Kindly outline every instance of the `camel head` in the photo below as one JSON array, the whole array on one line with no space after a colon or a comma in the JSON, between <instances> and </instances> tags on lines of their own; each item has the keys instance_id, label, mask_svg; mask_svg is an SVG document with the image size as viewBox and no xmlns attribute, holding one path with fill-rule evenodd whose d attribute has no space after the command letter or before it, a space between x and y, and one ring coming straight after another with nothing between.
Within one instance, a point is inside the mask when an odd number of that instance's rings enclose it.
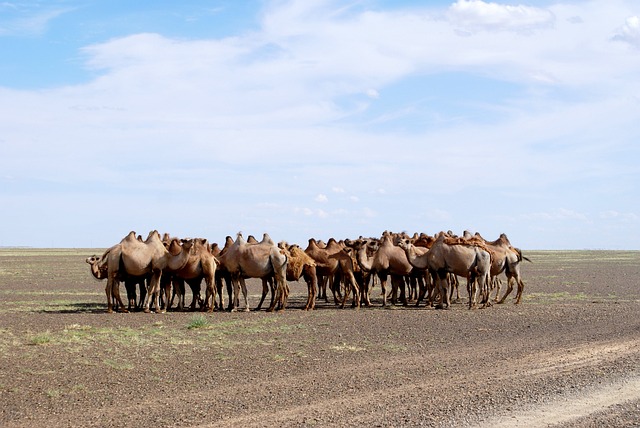
<instances>
[{"instance_id":1,"label":"camel head","mask_svg":"<svg viewBox=\"0 0 640 428\"><path fill-rule=\"evenodd\" d=\"M397 246L405 250L409 249L412 244L410 239L406 239L406 238L404 239L400 239L397 244Z\"/></svg>"},{"instance_id":2,"label":"camel head","mask_svg":"<svg viewBox=\"0 0 640 428\"><path fill-rule=\"evenodd\" d=\"M84 261L90 265L91 273L96 279L101 280L107 278L108 274L108 269L106 264L100 265L101 258L95 255L91 256Z\"/></svg>"}]
</instances>

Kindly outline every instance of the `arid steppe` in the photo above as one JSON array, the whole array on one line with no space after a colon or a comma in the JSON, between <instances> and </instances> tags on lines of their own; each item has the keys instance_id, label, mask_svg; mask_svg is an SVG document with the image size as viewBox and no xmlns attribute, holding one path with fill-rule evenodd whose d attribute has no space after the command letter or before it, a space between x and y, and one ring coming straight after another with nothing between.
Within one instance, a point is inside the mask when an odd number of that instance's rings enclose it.
<instances>
[{"instance_id":1,"label":"arid steppe","mask_svg":"<svg viewBox=\"0 0 640 428\"><path fill-rule=\"evenodd\" d=\"M103 249L0 249L0 423L1 427L174 426L487 426L632 427L640 424L640 251L523 251L532 261L521 268L526 285L522 304L514 305L511 296L505 304L470 311L461 303L446 311L414 306L382 308L379 285L372 290L373 307L339 309L320 300L315 311L304 311L306 284L292 283L288 309L281 312L200 313L171 311L164 314L106 313L105 283L93 279L84 258ZM262 287L252 279L250 302L255 307Z\"/></svg>"}]
</instances>

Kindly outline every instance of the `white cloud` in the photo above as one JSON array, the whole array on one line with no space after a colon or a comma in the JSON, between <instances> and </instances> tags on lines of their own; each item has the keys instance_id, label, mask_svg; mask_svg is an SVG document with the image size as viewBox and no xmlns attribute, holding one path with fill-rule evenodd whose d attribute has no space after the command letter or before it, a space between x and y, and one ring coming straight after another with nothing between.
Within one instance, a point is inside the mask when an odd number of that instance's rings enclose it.
<instances>
[{"instance_id":1,"label":"white cloud","mask_svg":"<svg viewBox=\"0 0 640 428\"><path fill-rule=\"evenodd\" d=\"M640 16L632 16L627 18L625 23L614 37L615 40L619 40L627 42L637 48L640 48Z\"/></svg>"},{"instance_id":2,"label":"white cloud","mask_svg":"<svg viewBox=\"0 0 640 428\"><path fill-rule=\"evenodd\" d=\"M570 183L596 182L600 193L593 200L610 199L595 209L613 222L630 218L613 198L632 200L637 176L638 103L640 55L630 55L627 45L610 41L613 32L631 44L637 36L637 18L632 19L624 2L583 2L550 4L547 9L476 1L458 1L449 8L363 10L362 4L345 10L343 2L279 1L267 3L255 30L213 39L175 38L148 33L113 38L82 49L88 70L99 75L81 84L35 91L0 88L1 169L3 193L12 190L17 210L10 218L20 217L20 210L37 212L37 204L28 205L21 198L42 187L70 206L79 199L94 200L97 193L112 206L133 206L125 201L152 206L160 218L170 215L160 208L168 201L192 206L194 211L223 213L220 229L251 229L250 221L287 233L296 228L310 236L325 233L313 229L335 217L348 218L340 204L361 203L351 217L379 233L391 223L401 230L410 213L442 222L445 230L451 221L476 224L466 218L506 207L504 215L525 221L513 222L525 232L561 220L583 225L601 218L561 207L578 207L584 193L570 189ZM93 207L75 215L128 230L129 213ZM459 90L447 81L462 82L470 75L485 98L475 99L473 86ZM474 198L473 209L454 209L470 196ZM327 210L305 208L312 199ZM434 111L439 120L425 120ZM469 33L461 39L454 30ZM537 213L518 217L520 211Z\"/></svg>"},{"instance_id":3,"label":"white cloud","mask_svg":"<svg viewBox=\"0 0 640 428\"><path fill-rule=\"evenodd\" d=\"M371 88L367 90L366 91L367 96L373 99L378 99L380 96L379 92L376 90Z\"/></svg>"},{"instance_id":4,"label":"white cloud","mask_svg":"<svg viewBox=\"0 0 640 428\"><path fill-rule=\"evenodd\" d=\"M39 36L45 33L49 26L50 22L54 20L60 16L73 10L69 8L63 9L53 9L34 12L28 11L21 11L19 7L11 3L4 3L0 6L13 9L10 14L4 16L0 17L0 36Z\"/></svg>"},{"instance_id":5,"label":"white cloud","mask_svg":"<svg viewBox=\"0 0 640 428\"><path fill-rule=\"evenodd\" d=\"M514 6L476 0L459 0L450 6L448 16L455 27L471 31L481 30L490 31L530 31L535 29L549 27L554 23L554 15L550 11L539 8L521 5Z\"/></svg>"},{"instance_id":6,"label":"white cloud","mask_svg":"<svg viewBox=\"0 0 640 428\"><path fill-rule=\"evenodd\" d=\"M624 222L637 222L640 218L639 214L621 212L613 210L608 210L600 213L600 218L610 220L616 220Z\"/></svg>"},{"instance_id":7,"label":"white cloud","mask_svg":"<svg viewBox=\"0 0 640 428\"><path fill-rule=\"evenodd\" d=\"M570 220L584 222L590 222L591 220L587 214L564 208L560 208L552 211L540 212L522 215L523 219L528 220L542 220L549 221L566 220Z\"/></svg>"}]
</instances>

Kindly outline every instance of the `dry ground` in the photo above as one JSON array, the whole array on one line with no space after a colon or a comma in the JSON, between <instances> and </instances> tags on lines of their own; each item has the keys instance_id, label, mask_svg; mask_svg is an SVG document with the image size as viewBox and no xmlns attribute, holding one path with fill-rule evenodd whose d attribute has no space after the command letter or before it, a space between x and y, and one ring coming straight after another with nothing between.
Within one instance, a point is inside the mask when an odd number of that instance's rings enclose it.
<instances>
[{"instance_id":1,"label":"dry ground","mask_svg":"<svg viewBox=\"0 0 640 428\"><path fill-rule=\"evenodd\" d=\"M524 252L534 263L522 267L527 286L521 306L509 303L471 312L460 304L447 311L409 307L380 308L379 286L373 292L375 308L338 310L332 304L320 303L316 311L303 312L305 285L293 283L290 308L280 313L229 313L105 314L104 284L93 280L84 259L98 250L0 250L0 427L136 426L322 426L639 426L640 418L640 252ZM251 303L256 306L260 287L253 282Z\"/></svg>"}]
</instances>

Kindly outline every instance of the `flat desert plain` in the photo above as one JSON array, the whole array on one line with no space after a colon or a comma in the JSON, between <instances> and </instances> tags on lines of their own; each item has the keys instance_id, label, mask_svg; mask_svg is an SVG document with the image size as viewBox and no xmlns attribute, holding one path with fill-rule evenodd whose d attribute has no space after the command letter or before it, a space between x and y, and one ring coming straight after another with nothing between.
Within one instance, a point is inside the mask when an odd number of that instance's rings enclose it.
<instances>
[{"instance_id":1,"label":"flat desert plain","mask_svg":"<svg viewBox=\"0 0 640 428\"><path fill-rule=\"evenodd\" d=\"M12 427L239 426L400 426L471 427L558 426L563 427L640 426L640 251L523 251L532 261L521 266L526 286L522 303L514 306L512 296L505 304L469 311L464 304L456 304L448 311L419 306L382 308L379 284L372 290L373 307L337 309L332 303L319 302L316 310L305 312L306 284L292 283L288 309L280 312L198 313L172 311L164 314L106 313L105 283L94 280L84 259L103 250L79 249L1 249L0 258L0 427ZM250 281L250 304L256 307L261 290L259 281Z\"/></svg>"}]
</instances>

